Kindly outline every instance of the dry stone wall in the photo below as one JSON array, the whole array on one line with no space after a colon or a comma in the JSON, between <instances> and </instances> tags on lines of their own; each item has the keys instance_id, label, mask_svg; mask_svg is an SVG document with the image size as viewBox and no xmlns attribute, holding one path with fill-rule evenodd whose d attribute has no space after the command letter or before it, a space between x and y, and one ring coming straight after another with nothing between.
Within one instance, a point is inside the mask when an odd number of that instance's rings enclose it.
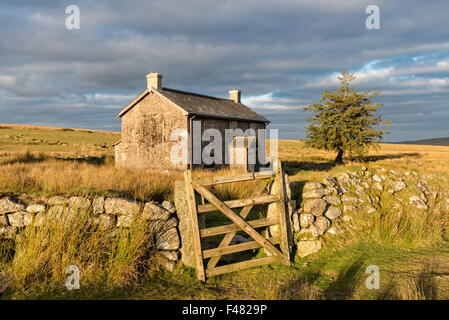
<instances>
[{"instance_id":1,"label":"dry stone wall","mask_svg":"<svg viewBox=\"0 0 449 320\"><path fill-rule=\"evenodd\" d=\"M289 237L289 244L299 257L303 258L321 250L328 237L337 236L355 228L353 221L357 218L367 219L387 205L392 206L400 214L401 210L408 210L417 214L438 208L449 211L449 198L447 192L447 178L434 175L421 175L415 172L398 172L381 168L361 168L360 170L342 172L334 176L325 177L322 182L307 182L302 186L301 182L288 182L288 176L284 176L286 189ZM89 197L75 196L69 197L57 196L28 202L27 197L0 197L0 238L13 240L25 229L31 227L39 227L49 223L54 219L63 219L77 214L82 211L90 211L89 222L101 229L114 231L123 228L128 228L140 220L148 221L148 231L152 236L153 249L157 250L158 264L168 270L172 270L179 258L185 266L194 267L191 222L183 181L177 181L175 185L175 205L166 201L161 203L133 201L122 197ZM252 239L236 235L231 244L246 242ZM267 229L267 235L273 235L278 231L275 226ZM205 227L204 215L199 215L199 224L201 228ZM268 215L276 215L276 207L269 206ZM207 243L202 244L207 249Z\"/></svg>"},{"instance_id":2,"label":"dry stone wall","mask_svg":"<svg viewBox=\"0 0 449 320\"><path fill-rule=\"evenodd\" d=\"M447 178L431 174L421 175L416 172L399 172L382 168L375 168L369 169L362 167L359 171L353 171L341 172L334 177L330 176L324 178L322 182L307 182L304 186L300 196L302 204L292 215L292 223L295 234L296 252L299 257L303 258L322 249L324 236L342 234L349 228L355 228L352 222L354 218L368 219L368 215L374 214L384 207L389 206L399 214L404 210L408 210L417 214L427 211L431 207L449 211L449 200L447 192Z\"/></svg>"},{"instance_id":3,"label":"dry stone wall","mask_svg":"<svg viewBox=\"0 0 449 320\"><path fill-rule=\"evenodd\" d=\"M106 197L102 196L93 198L77 196L67 197L55 196L47 199L41 199L27 203L19 198L5 197L0 198L0 239L15 240L20 232L29 227L39 227L45 224L52 223L53 219L58 219L62 220L68 217L76 217L76 215L87 211L92 213L89 217L89 222L103 230L113 230L121 228L130 228L138 219L148 221L148 228L147 232L151 233L158 257L158 261L162 267L171 271L179 257L180 240L178 228L178 220L175 206L167 200L161 203L151 202L140 202L118 197Z\"/></svg>"}]
</instances>

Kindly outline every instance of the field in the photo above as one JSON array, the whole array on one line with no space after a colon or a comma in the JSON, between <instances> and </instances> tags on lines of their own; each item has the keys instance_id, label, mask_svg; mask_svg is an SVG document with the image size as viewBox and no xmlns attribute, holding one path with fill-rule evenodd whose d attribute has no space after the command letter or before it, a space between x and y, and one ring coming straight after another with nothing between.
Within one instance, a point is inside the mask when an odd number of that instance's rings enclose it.
<instances>
[{"instance_id":1,"label":"field","mask_svg":"<svg viewBox=\"0 0 449 320\"><path fill-rule=\"evenodd\" d=\"M358 238L332 242L317 254L303 259L297 258L291 268L276 264L212 278L205 285L198 282L192 269L178 267L173 274L161 271L143 275L137 279L125 276L120 282L112 282L92 276L89 284L71 293L55 282L44 282L34 281L32 286L18 284L1 298L7 299L28 298L52 299L93 298L156 299L449 299L449 247L445 233L429 242L425 235L412 244L397 230L395 242L374 232L361 233ZM132 198L143 200L173 200L173 182L183 176L179 173L147 170L137 171L114 168L113 144L120 139L120 134L87 130L0 125L0 194L17 194L26 193L35 197L59 194L63 195L80 194L114 194L119 190ZM382 144L379 149L371 151L361 163L345 159L345 165L335 165L332 161L336 154L304 148L302 141L279 141L279 156L286 165L291 181L320 181L326 176L347 170L354 170L363 166L370 168L383 168L449 177L449 147ZM381 271L381 289L368 291L365 286L365 268L370 265L377 265ZM0 266L18 273L17 261L20 257L18 251L12 261L0 261ZM236 194L246 190L234 190ZM224 169L219 174L227 173Z\"/></svg>"}]
</instances>

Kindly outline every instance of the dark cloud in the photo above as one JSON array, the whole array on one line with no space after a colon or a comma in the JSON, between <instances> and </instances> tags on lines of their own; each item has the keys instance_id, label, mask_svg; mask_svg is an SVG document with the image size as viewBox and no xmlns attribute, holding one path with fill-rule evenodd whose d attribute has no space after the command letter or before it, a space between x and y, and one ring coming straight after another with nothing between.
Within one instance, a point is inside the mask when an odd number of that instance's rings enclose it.
<instances>
[{"instance_id":1,"label":"dark cloud","mask_svg":"<svg viewBox=\"0 0 449 320\"><path fill-rule=\"evenodd\" d=\"M236 87L242 90L247 103L272 121L271 127L280 129L280 138L304 138L305 115L301 107L319 100L322 88L332 89L336 84L336 73L346 68L358 74L356 85L363 90L380 90L384 93L376 100L385 104L380 114L394 122L388 141L447 136L449 77L449 30L446 26L448 4L446 0L426 1L364 1L358 0L272 1L262 0L238 1L234 0L212 1L113 1L90 0L86 1L17 1L0 4L0 109L3 115L1 122L29 123L120 130L120 121L114 117L118 110L144 89L145 74L152 69L163 73L165 86L226 97L227 90ZM379 5L381 12L381 30L366 30L365 25L365 7L372 4ZM81 13L81 29L70 31L65 28L65 8L72 4L79 5Z\"/></svg>"}]
</instances>

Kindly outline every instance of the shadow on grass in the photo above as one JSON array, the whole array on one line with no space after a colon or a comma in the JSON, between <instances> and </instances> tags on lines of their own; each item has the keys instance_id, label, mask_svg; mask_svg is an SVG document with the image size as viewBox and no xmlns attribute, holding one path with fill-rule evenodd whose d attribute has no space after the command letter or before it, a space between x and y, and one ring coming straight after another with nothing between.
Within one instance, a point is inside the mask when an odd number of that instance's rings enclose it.
<instances>
[{"instance_id":1,"label":"shadow on grass","mask_svg":"<svg viewBox=\"0 0 449 320\"><path fill-rule=\"evenodd\" d=\"M353 263L339 274L334 282L329 285L323 292L323 299L348 299L352 298L359 284L361 277L360 271L362 270L364 263L364 258L360 257Z\"/></svg>"},{"instance_id":2,"label":"shadow on grass","mask_svg":"<svg viewBox=\"0 0 449 320\"><path fill-rule=\"evenodd\" d=\"M330 170L338 164L333 161L322 162L306 161L287 161L285 162L286 166L286 173L292 175L294 175L301 171L328 171Z\"/></svg>"},{"instance_id":3,"label":"shadow on grass","mask_svg":"<svg viewBox=\"0 0 449 320\"><path fill-rule=\"evenodd\" d=\"M396 154L379 155L365 156L361 158L361 162L375 162L381 160L394 159L398 159L408 157L419 158L421 155L418 153L400 153Z\"/></svg>"},{"instance_id":4,"label":"shadow on grass","mask_svg":"<svg viewBox=\"0 0 449 320\"><path fill-rule=\"evenodd\" d=\"M58 160L68 161L72 161L82 163L86 163L100 166L101 165L107 164L113 161L113 157L109 156L98 156L100 157L90 156L83 157L79 156L81 157L67 158L55 158Z\"/></svg>"},{"instance_id":5,"label":"shadow on grass","mask_svg":"<svg viewBox=\"0 0 449 320\"><path fill-rule=\"evenodd\" d=\"M24 164L29 163L39 163L48 160L73 161L83 163L87 163L95 165L102 165L106 164L113 163L115 157L111 156L88 156L68 157L64 157L52 156L41 153L35 154L28 151L27 152L14 155L12 158L0 162L0 165Z\"/></svg>"},{"instance_id":6,"label":"shadow on grass","mask_svg":"<svg viewBox=\"0 0 449 320\"><path fill-rule=\"evenodd\" d=\"M44 154L33 154L29 152L25 152L25 153L16 155L12 158L1 162L0 164L5 165L19 164L32 163L37 163L42 162L50 158Z\"/></svg>"}]
</instances>

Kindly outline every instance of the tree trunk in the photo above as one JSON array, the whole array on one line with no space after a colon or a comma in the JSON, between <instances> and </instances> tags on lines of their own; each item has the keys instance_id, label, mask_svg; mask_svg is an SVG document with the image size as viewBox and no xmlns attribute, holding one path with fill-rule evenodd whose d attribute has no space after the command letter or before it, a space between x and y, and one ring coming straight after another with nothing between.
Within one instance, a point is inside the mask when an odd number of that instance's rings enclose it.
<instances>
[{"instance_id":1,"label":"tree trunk","mask_svg":"<svg viewBox=\"0 0 449 320\"><path fill-rule=\"evenodd\" d=\"M339 149L338 154L335 160L335 163L342 164L343 164L343 155L344 151L340 150Z\"/></svg>"}]
</instances>

